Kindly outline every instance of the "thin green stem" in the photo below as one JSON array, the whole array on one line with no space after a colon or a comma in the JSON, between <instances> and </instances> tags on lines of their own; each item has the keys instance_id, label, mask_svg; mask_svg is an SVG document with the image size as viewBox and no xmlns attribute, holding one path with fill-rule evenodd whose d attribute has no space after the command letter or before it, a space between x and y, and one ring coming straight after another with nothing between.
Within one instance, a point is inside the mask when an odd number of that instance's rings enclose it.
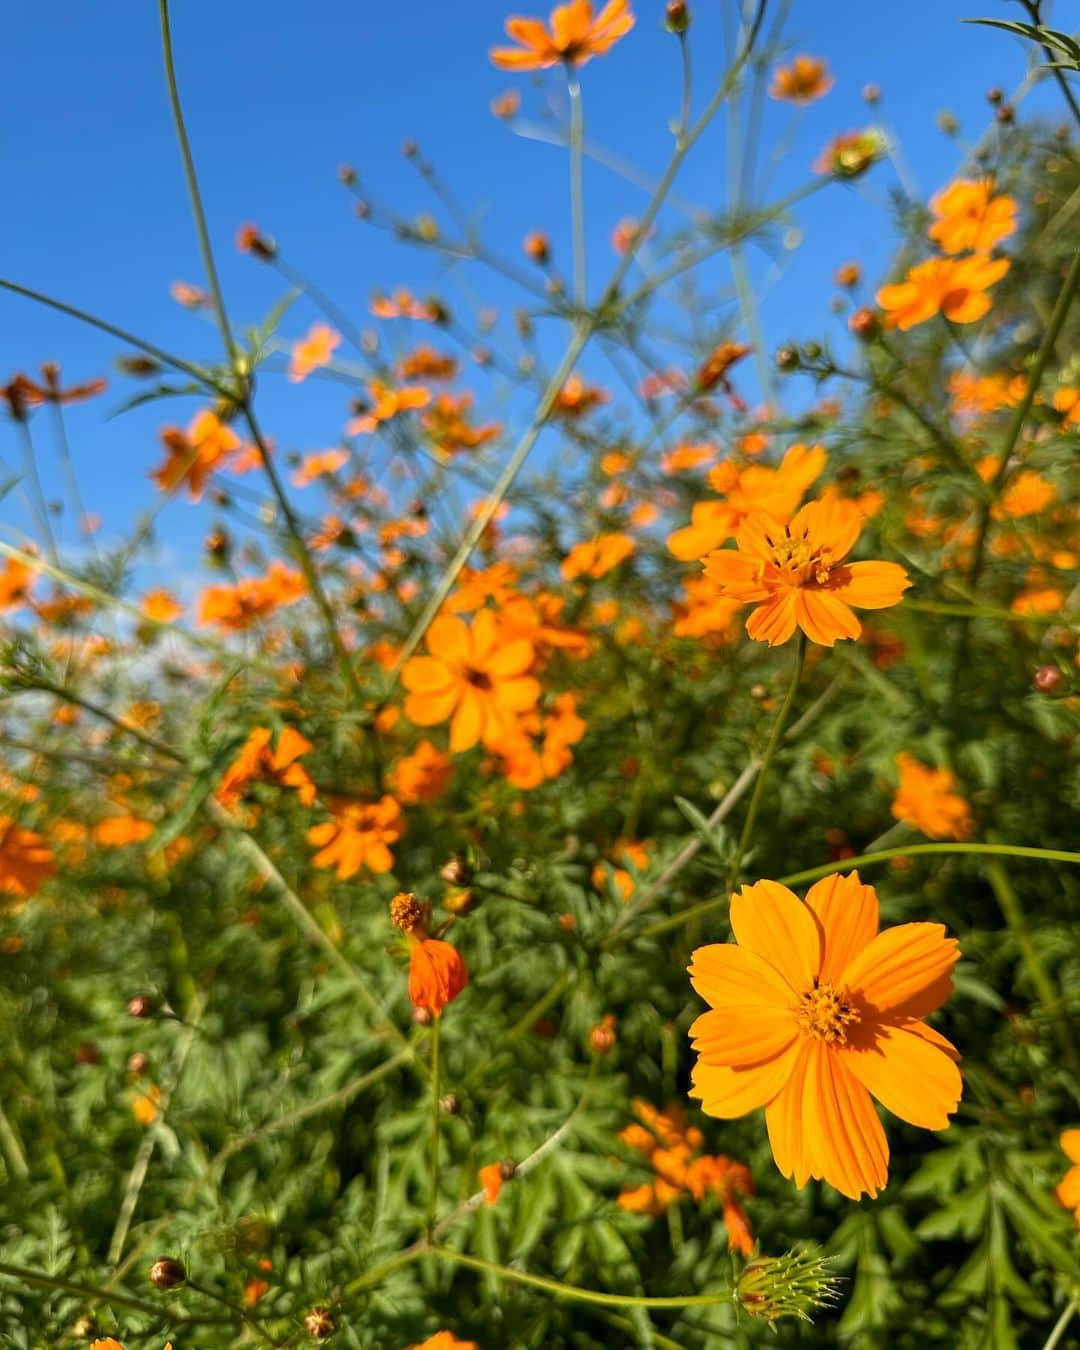
<instances>
[{"instance_id":1,"label":"thin green stem","mask_svg":"<svg viewBox=\"0 0 1080 1350\"><path fill-rule=\"evenodd\" d=\"M161 1306L132 1296L98 1288L0 1261L0 1274L33 1286L58 1290L88 1299L130 1309L154 1318L160 1318L162 1314ZM236 1321L231 1317L197 1317L181 1316L170 1319L174 1325L221 1325Z\"/></svg>"},{"instance_id":2,"label":"thin green stem","mask_svg":"<svg viewBox=\"0 0 1080 1350\"><path fill-rule=\"evenodd\" d=\"M184 172L200 249L216 315L229 363L235 371L237 364L237 352L225 307L222 289L214 258L204 209L199 188L194 161L182 111L174 63L168 0L158 0L165 70L172 116L183 162Z\"/></svg>"},{"instance_id":3,"label":"thin green stem","mask_svg":"<svg viewBox=\"0 0 1080 1350\"><path fill-rule=\"evenodd\" d=\"M22 445L25 473L29 488L29 498L38 529L50 560L55 566L58 562L57 545L50 518L49 509L44 492L38 468L36 455L28 422L20 416L17 421L19 436Z\"/></svg>"},{"instance_id":4,"label":"thin green stem","mask_svg":"<svg viewBox=\"0 0 1080 1350\"><path fill-rule=\"evenodd\" d=\"M776 879L779 883L790 886L812 882L835 873L872 865L900 857L945 854L960 854L1016 857L1042 861L1080 865L1080 853L1007 844L963 843L928 843L889 848L847 858L790 874ZM729 895L725 894L654 923L640 933L641 938L657 937L688 922L719 910L729 904Z\"/></svg>"},{"instance_id":5,"label":"thin green stem","mask_svg":"<svg viewBox=\"0 0 1080 1350\"><path fill-rule=\"evenodd\" d=\"M676 138L676 144L680 144L686 136L689 129L692 104L693 80L691 54L685 31L678 33L682 78L682 88L680 116Z\"/></svg>"},{"instance_id":6,"label":"thin green stem","mask_svg":"<svg viewBox=\"0 0 1080 1350\"><path fill-rule=\"evenodd\" d=\"M1043 1350L1054 1350L1061 1342L1070 1322L1080 1306L1080 1298L1074 1297L1068 1304L1055 1324L1043 1346Z\"/></svg>"},{"instance_id":7,"label":"thin green stem","mask_svg":"<svg viewBox=\"0 0 1080 1350\"><path fill-rule=\"evenodd\" d=\"M568 63L566 67L567 84L570 106L569 148L570 152L570 194L573 252L573 284L575 305L580 313L585 308L587 283L583 172L584 117L580 83L573 66Z\"/></svg>"},{"instance_id":8,"label":"thin green stem","mask_svg":"<svg viewBox=\"0 0 1080 1350\"><path fill-rule=\"evenodd\" d=\"M1080 1064L1069 1025L1062 1017L1060 997L1036 947L1022 904L1004 866L996 859L987 863L986 874L1029 977L1046 1014L1050 1018L1061 1049L1074 1072L1080 1076Z\"/></svg>"},{"instance_id":9,"label":"thin green stem","mask_svg":"<svg viewBox=\"0 0 1080 1350\"><path fill-rule=\"evenodd\" d=\"M434 1230L438 1203L439 1177L439 1154L441 1101L441 1015L436 1014L432 1024L431 1039L431 1126L428 1199L426 1230L429 1238Z\"/></svg>"},{"instance_id":10,"label":"thin green stem","mask_svg":"<svg viewBox=\"0 0 1080 1350\"><path fill-rule=\"evenodd\" d=\"M1000 491L1009 472L1011 457L1016 447L1048 364L1080 284L1080 248L1074 256L1053 310L1034 364L1029 375L1023 399L1017 406L1005 437L995 475L990 484L990 490L980 509L976 538L968 580L969 586L974 587L978 580L983 562L992 506Z\"/></svg>"},{"instance_id":11,"label":"thin green stem","mask_svg":"<svg viewBox=\"0 0 1080 1350\"><path fill-rule=\"evenodd\" d=\"M793 703L804 665L806 642L805 636L800 632L796 648L794 668L788 689L777 715L764 753L740 836L733 857L728 879L728 890L738 883L742 861L751 840L762 798L768 771L781 739Z\"/></svg>"},{"instance_id":12,"label":"thin green stem","mask_svg":"<svg viewBox=\"0 0 1080 1350\"><path fill-rule=\"evenodd\" d=\"M279 1343L244 1309L235 1304L226 1297L199 1283L188 1280L186 1288L215 1302L230 1311L234 1320L240 1321L251 1330L260 1341L273 1347L278 1347Z\"/></svg>"}]
</instances>

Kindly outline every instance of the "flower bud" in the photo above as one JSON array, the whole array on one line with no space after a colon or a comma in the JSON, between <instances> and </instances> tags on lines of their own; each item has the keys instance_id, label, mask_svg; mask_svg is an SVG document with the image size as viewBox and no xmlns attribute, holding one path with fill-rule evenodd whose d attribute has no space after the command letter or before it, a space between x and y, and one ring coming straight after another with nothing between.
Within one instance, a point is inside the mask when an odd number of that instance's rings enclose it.
<instances>
[{"instance_id":1,"label":"flower bud","mask_svg":"<svg viewBox=\"0 0 1080 1350\"><path fill-rule=\"evenodd\" d=\"M550 244L546 234L540 231L532 231L524 237L523 248L526 256L541 266L546 266L550 259Z\"/></svg>"},{"instance_id":2,"label":"flower bud","mask_svg":"<svg viewBox=\"0 0 1080 1350\"><path fill-rule=\"evenodd\" d=\"M1057 691L1062 685L1064 678L1063 674L1059 666L1055 664L1049 664L1040 668L1033 677L1034 688L1040 693L1051 694Z\"/></svg>"},{"instance_id":3,"label":"flower bud","mask_svg":"<svg viewBox=\"0 0 1080 1350\"><path fill-rule=\"evenodd\" d=\"M1000 87L994 86L989 89L986 94L987 101L994 106L1000 105L1004 99L1004 92Z\"/></svg>"},{"instance_id":4,"label":"flower bud","mask_svg":"<svg viewBox=\"0 0 1080 1350\"><path fill-rule=\"evenodd\" d=\"M330 1338L336 1330L336 1321L332 1313L325 1307L318 1306L312 1308L306 1315L304 1321L307 1332L313 1339L322 1340Z\"/></svg>"},{"instance_id":5,"label":"flower bud","mask_svg":"<svg viewBox=\"0 0 1080 1350\"><path fill-rule=\"evenodd\" d=\"M596 1055L606 1055L613 1049L617 1041L617 1036L615 1031L616 1017L611 1014L606 1014L601 1021L592 1028L589 1034L589 1048Z\"/></svg>"},{"instance_id":6,"label":"flower bud","mask_svg":"<svg viewBox=\"0 0 1080 1350\"><path fill-rule=\"evenodd\" d=\"M996 117L998 122L1004 125L1011 125L1015 120L1015 110L1011 104L1003 103L997 108Z\"/></svg>"},{"instance_id":7,"label":"flower bud","mask_svg":"<svg viewBox=\"0 0 1080 1350\"><path fill-rule=\"evenodd\" d=\"M443 907L450 913L456 916L462 916L471 912L476 906L476 897L474 892L468 889L454 889L446 894L443 900Z\"/></svg>"},{"instance_id":8,"label":"flower bud","mask_svg":"<svg viewBox=\"0 0 1080 1350\"><path fill-rule=\"evenodd\" d=\"M880 321L878 315L871 309L867 307L861 307L849 317L848 326L853 335L864 341L870 341L880 333Z\"/></svg>"},{"instance_id":9,"label":"flower bud","mask_svg":"<svg viewBox=\"0 0 1080 1350\"><path fill-rule=\"evenodd\" d=\"M236 246L240 252L247 253L265 262L273 261L277 254L277 247L274 241L261 233L255 225L249 224L243 226L238 230L236 238Z\"/></svg>"},{"instance_id":10,"label":"flower bud","mask_svg":"<svg viewBox=\"0 0 1080 1350\"><path fill-rule=\"evenodd\" d=\"M101 1062L101 1050L94 1042L84 1042L77 1046L72 1057L77 1065L92 1066Z\"/></svg>"},{"instance_id":11,"label":"flower bud","mask_svg":"<svg viewBox=\"0 0 1080 1350\"><path fill-rule=\"evenodd\" d=\"M473 878L473 869L466 859L459 855L453 855L443 866L440 870L440 877L449 884L455 886L467 886Z\"/></svg>"},{"instance_id":12,"label":"flower bud","mask_svg":"<svg viewBox=\"0 0 1080 1350\"><path fill-rule=\"evenodd\" d=\"M881 89L878 84L871 82L864 85L862 91L862 97L865 102L871 106L875 105L880 101L881 95Z\"/></svg>"},{"instance_id":13,"label":"flower bud","mask_svg":"<svg viewBox=\"0 0 1080 1350\"><path fill-rule=\"evenodd\" d=\"M186 1270L182 1262L170 1257L159 1257L153 1264L149 1273L150 1282L157 1288L164 1290L172 1289L186 1282L187 1277Z\"/></svg>"},{"instance_id":14,"label":"flower bud","mask_svg":"<svg viewBox=\"0 0 1080 1350\"><path fill-rule=\"evenodd\" d=\"M685 0L668 0L665 11L664 23L668 31L676 35L684 34L689 28L691 21L691 15Z\"/></svg>"},{"instance_id":15,"label":"flower bud","mask_svg":"<svg viewBox=\"0 0 1080 1350\"><path fill-rule=\"evenodd\" d=\"M762 1318L771 1324L785 1316L794 1316L808 1322L812 1311L829 1305L835 1300L837 1283L828 1259L809 1252L791 1252L779 1257L762 1257L749 1262L740 1274L736 1287L736 1301L752 1316Z\"/></svg>"},{"instance_id":16,"label":"flower bud","mask_svg":"<svg viewBox=\"0 0 1080 1350\"><path fill-rule=\"evenodd\" d=\"M358 180L358 175L356 169L352 166L348 164L342 164L337 171L338 180L345 186L354 186Z\"/></svg>"},{"instance_id":17,"label":"flower bud","mask_svg":"<svg viewBox=\"0 0 1080 1350\"><path fill-rule=\"evenodd\" d=\"M452 1116L456 1116L460 1113L461 1107L460 1099L454 1093L449 1093L442 1096L439 1103L441 1111L445 1114Z\"/></svg>"},{"instance_id":18,"label":"flower bud","mask_svg":"<svg viewBox=\"0 0 1080 1350\"><path fill-rule=\"evenodd\" d=\"M775 355L775 364L780 371L785 372L797 370L800 364L800 357L797 349L791 346L785 346L778 349Z\"/></svg>"},{"instance_id":19,"label":"flower bud","mask_svg":"<svg viewBox=\"0 0 1080 1350\"><path fill-rule=\"evenodd\" d=\"M115 364L122 373L136 377L148 377L160 374L163 368L161 363L152 358L137 354L117 358Z\"/></svg>"},{"instance_id":20,"label":"flower bud","mask_svg":"<svg viewBox=\"0 0 1080 1350\"><path fill-rule=\"evenodd\" d=\"M158 1011L156 1002L151 995L136 995L129 1000L126 1009L129 1016L140 1019L150 1018Z\"/></svg>"}]
</instances>

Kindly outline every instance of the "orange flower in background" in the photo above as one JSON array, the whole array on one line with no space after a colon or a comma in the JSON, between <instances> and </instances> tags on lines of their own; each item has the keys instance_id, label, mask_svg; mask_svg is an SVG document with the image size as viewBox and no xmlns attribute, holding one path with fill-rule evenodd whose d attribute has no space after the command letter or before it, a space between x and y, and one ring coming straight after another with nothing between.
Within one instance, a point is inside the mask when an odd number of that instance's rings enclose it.
<instances>
[{"instance_id":1,"label":"orange flower in background","mask_svg":"<svg viewBox=\"0 0 1080 1350\"><path fill-rule=\"evenodd\" d=\"M544 69L563 63L569 66L582 66L594 56L606 54L615 43L632 29L635 21L627 0L610 0L594 18L592 0L572 0L553 9L550 16L550 31L537 19L511 17L505 24L507 36L520 46L491 49L490 56L492 63L501 69L530 70Z\"/></svg>"},{"instance_id":2,"label":"orange flower in background","mask_svg":"<svg viewBox=\"0 0 1080 1350\"><path fill-rule=\"evenodd\" d=\"M888 139L876 126L841 134L830 141L812 165L816 172L850 180L859 177L886 155L889 148Z\"/></svg>"},{"instance_id":3,"label":"orange flower in background","mask_svg":"<svg viewBox=\"0 0 1080 1350\"><path fill-rule=\"evenodd\" d=\"M1061 386L1055 392L1052 399L1052 405L1055 410L1063 415L1065 425L1080 424L1080 388L1068 386Z\"/></svg>"},{"instance_id":4,"label":"orange flower in background","mask_svg":"<svg viewBox=\"0 0 1080 1350\"><path fill-rule=\"evenodd\" d=\"M710 471L708 482L723 500L697 502L692 509L690 525L674 532L667 540L669 550L683 562L701 558L733 537L744 520L753 513L763 513L783 523L787 522L797 509L807 489L820 475L827 461L824 448L796 443L789 448L779 466L751 465L741 468L727 460Z\"/></svg>"},{"instance_id":5,"label":"orange flower in background","mask_svg":"<svg viewBox=\"0 0 1080 1350\"><path fill-rule=\"evenodd\" d=\"M390 901L390 918L408 942L410 956L409 997L415 1007L424 1009L436 1017L441 1016L442 1010L468 986L468 970L463 957L450 943L428 937L427 929L431 919L430 903L420 904L412 892L400 892Z\"/></svg>"},{"instance_id":6,"label":"orange flower in background","mask_svg":"<svg viewBox=\"0 0 1080 1350\"><path fill-rule=\"evenodd\" d=\"M799 627L813 643L830 647L840 638L858 638L862 626L851 608L878 609L897 605L911 582L899 564L878 561L844 562L858 539L863 521L860 511L840 499L832 502L812 501L800 509L787 527L761 516L749 517L738 531L736 549L716 549L705 558L705 574L717 587L721 596L757 605L746 624L747 635L775 646L788 641Z\"/></svg>"},{"instance_id":7,"label":"orange flower in background","mask_svg":"<svg viewBox=\"0 0 1080 1350\"><path fill-rule=\"evenodd\" d=\"M535 658L533 644L525 638L505 638L493 610L481 610L470 626L457 616L443 615L433 621L425 639L430 656L413 656L402 670L402 683L409 692L404 704L405 715L418 726L434 725L450 719L450 751L460 753L480 742L494 751L522 736L516 717L534 707L541 693L538 681L527 673Z\"/></svg>"},{"instance_id":8,"label":"orange flower in background","mask_svg":"<svg viewBox=\"0 0 1080 1350\"><path fill-rule=\"evenodd\" d=\"M438 454L451 455L460 451L479 449L500 437L503 428L501 423L472 424L467 418L474 401L473 394L466 392L458 396L445 392L437 397L421 418L421 424Z\"/></svg>"},{"instance_id":9,"label":"orange flower in background","mask_svg":"<svg viewBox=\"0 0 1080 1350\"><path fill-rule=\"evenodd\" d=\"M1013 477L992 509L995 520L1005 517L1020 518L1041 513L1057 499L1057 490L1054 484L1035 471L1023 470Z\"/></svg>"},{"instance_id":10,"label":"orange flower in background","mask_svg":"<svg viewBox=\"0 0 1080 1350\"><path fill-rule=\"evenodd\" d=\"M204 591L199 602L198 621L200 625L217 624L230 631L243 631L279 608L295 603L306 594L306 582L300 572L275 560L263 578L246 578L233 585L210 586Z\"/></svg>"},{"instance_id":11,"label":"orange flower in background","mask_svg":"<svg viewBox=\"0 0 1080 1350\"><path fill-rule=\"evenodd\" d=\"M650 862L648 842L630 839L620 839L613 845L609 856L617 864L630 864L636 874L646 872ZM636 884L635 875L625 866L616 865L610 875L623 901L628 901L632 895ZM591 878L593 886L600 891L606 888L609 872L603 863L599 862L593 868Z\"/></svg>"},{"instance_id":12,"label":"orange flower in background","mask_svg":"<svg viewBox=\"0 0 1080 1350\"><path fill-rule=\"evenodd\" d=\"M485 1195L485 1203L490 1207L496 1204L505 1180L502 1163L492 1163L481 1167L478 1172L478 1178Z\"/></svg>"},{"instance_id":13,"label":"orange flower in background","mask_svg":"<svg viewBox=\"0 0 1080 1350\"><path fill-rule=\"evenodd\" d=\"M427 739L421 741L413 753L402 758L394 766L390 775L390 785L399 800L407 806L435 800L443 793L453 773L453 760Z\"/></svg>"},{"instance_id":14,"label":"orange flower in background","mask_svg":"<svg viewBox=\"0 0 1080 1350\"><path fill-rule=\"evenodd\" d=\"M407 288L400 287L390 295L378 295L371 303L371 314L381 318L407 318L417 320L431 320L435 318L436 312L431 305L418 301Z\"/></svg>"},{"instance_id":15,"label":"orange flower in background","mask_svg":"<svg viewBox=\"0 0 1080 1350\"><path fill-rule=\"evenodd\" d=\"M348 451L341 449L333 449L306 455L292 477L293 484L298 487L305 487L320 477L334 474L348 463L350 456Z\"/></svg>"},{"instance_id":16,"label":"orange flower in background","mask_svg":"<svg viewBox=\"0 0 1080 1350\"><path fill-rule=\"evenodd\" d=\"M0 612L18 608L25 604L33 584L35 575L31 568L13 558L5 558L0 570Z\"/></svg>"},{"instance_id":17,"label":"orange flower in background","mask_svg":"<svg viewBox=\"0 0 1080 1350\"><path fill-rule=\"evenodd\" d=\"M140 1126L147 1128L157 1120L161 1113L161 1104L163 1095L160 1086L152 1083L143 1091L136 1092L132 1098L131 1105L134 1118Z\"/></svg>"},{"instance_id":18,"label":"orange flower in background","mask_svg":"<svg viewBox=\"0 0 1080 1350\"><path fill-rule=\"evenodd\" d=\"M911 267L904 281L882 287L877 293L877 302L886 312L886 326L907 330L932 318L939 313L954 323L972 323L983 317L991 308L991 300L985 291L1007 273L1011 264L1008 258L991 259L979 256L960 258L933 258Z\"/></svg>"},{"instance_id":19,"label":"orange flower in background","mask_svg":"<svg viewBox=\"0 0 1080 1350\"><path fill-rule=\"evenodd\" d=\"M560 565L560 570L564 578L571 580L581 576L597 579L607 574L633 553L636 546L633 539L624 534L616 532L599 536L595 539L574 545Z\"/></svg>"},{"instance_id":20,"label":"orange flower in background","mask_svg":"<svg viewBox=\"0 0 1080 1350\"><path fill-rule=\"evenodd\" d=\"M162 623L170 623L184 613L184 607L166 588L157 588L146 593L143 597L141 607L144 614L151 620Z\"/></svg>"},{"instance_id":21,"label":"orange flower in background","mask_svg":"<svg viewBox=\"0 0 1080 1350\"><path fill-rule=\"evenodd\" d=\"M294 728L286 726L278 734L276 747L271 748L273 733L270 727L257 727L252 730L237 757L224 773L215 793L217 800L229 810L237 804L252 781L257 779L296 789L303 805L311 805L316 799L316 789L306 770L297 760L312 749L312 743Z\"/></svg>"},{"instance_id":22,"label":"orange flower in background","mask_svg":"<svg viewBox=\"0 0 1080 1350\"><path fill-rule=\"evenodd\" d=\"M153 822L130 815L120 815L105 818L94 827L93 836L95 842L101 847L117 848L144 841L154 833Z\"/></svg>"},{"instance_id":23,"label":"orange flower in background","mask_svg":"<svg viewBox=\"0 0 1080 1350\"><path fill-rule=\"evenodd\" d=\"M597 386L588 385L581 376L575 373L570 376L556 397L553 412L559 415L574 418L583 416L609 401L609 395L605 390Z\"/></svg>"},{"instance_id":24,"label":"orange flower in background","mask_svg":"<svg viewBox=\"0 0 1080 1350\"><path fill-rule=\"evenodd\" d=\"M835 82L824 60L806 55L797 55L789 66L779 66L774 69L769 94L774 99L806 105L826 95L833 87Z\"/></svg>"},{"instance_id":25,"label":"orange flower in background","mask_svg":"<svg viewBox=\"0 0 1080 1350\"><path fill-rule=\"evenodd\" d=\"M316 369L327 366L332 360L334 351L341 343L341 336L325 323L314 323L306 336L293 345L287 376L292 383L301 382Z\"/></svg>"},{"instance_id":26,"label":"orange flower in background","mask_svg":"<svg viewBox=\"0 0 1080 1350\"><path fill-rule=\"evenodd\" d=\"M729 1120L764 1106L771 1148L779 1170L801 1189L811 1177L822 1179L848 1197L875 1196L888 1183L888 1143L871 1098L910 1124L933 1130L945 1130L963 1092L954 1046L922 1020L948 999L959 948L941 924L909 923L880 932L877 893L853 873L819 880L808 892L805 903L777 882L761 881L731 897L730 919L736 942L698 948L689 967L693 987L711 1007L689 1029L699 1058L694 1067L692 1093L708 1114Z\"/></svg>"},{"instance_id":27,"label":"orange flower in background","mask_svg":"<svg viewBox=\"0 0 1080 1350\"><path fill-rule=\"evenodd\" d=\"M458 362L453 356L441 353L432 347L425 345L420 345L410 354L398 362L397 371L402 380L424 379L437 380L448 380L453 378L458 370Z\"/></svg>"},{"instance_id":28,"label":"orange flower in background","mask_svg":"<svg viewBox=\"0 0 1080 1350\"><path fill-rule=\"evenodd\" d=\"M441 1330L423 1343L411 1346L408 1350L479 1350L478 1344L474 1342L467 1342L459 1340L449 1331Z\"/></svg>"},{"instance_id":29,"label":"orange flower in background","mask_svg":"<svg viewBox=\"0 0 1080 1350\"><path fill-rule=\"evenodd\" d=\"M709 443L695 445L682 445L663 455L660 461L661 472L667 475L693 470L711 462L716 457L716 447Z\"/></svg>"},{"instance_id":30,"label":"orange flower in background","mask_svg":"<svg viewBox=\"0 0 1080 1350\"><path fill-rule=\"evenodd\" d=\"M431 392L422 386L401 388L396 390L379 381L373 381L367 386L372 403L368 412L350 421L346 426L347 433L351 435L367 434L375 431L381 423L392 419L402 412L422 409L431 402Z\"/></svg>"},{"instance_id":31,"label":"orange flower in background","mask_svg":"<svg viewBox=\"0 0 1080 1350\"><path fill-rule=\"evenodd\" d=\"M963 840L970 835L974 827L969 804L965 799L953 791L957 781L951 770L930 768L903 751L895 758L901 780L891 808L894 817L913 826L931 838Z\"/></svg>"},{"instance_id":32,"label":"orange flower in background","mask_svg":"<svg viewBox=\"0 0 1080 1350\"><path fill-rule=\"evenodd\" d=\"M306 833L307 842L320 850L312 858L313 866L334 869L339 880L347 880L363 868L378 874L388 872L394 864L390 846L402 836L404 825L400 805L392 796L384 795L378 802L368 803L347 799L336 799L330 803L334 819L311 826Z\"/></svg>"},{"instance_id":33,"label":"orange flower in background","mask_svg":"<svg viewBox=\"0 0 1080 1350\"><path fill-rule=\"evenodd\" d=\"M0 892L22 898L35 893L55 872L54 858L48 843L40 834L21 827L9 817L0 816Z\"/></svg>"},{"instance_id":34,"label":"orange flower in background","mask_svg":"<svg viewBox=\"0 0 1080 1350\"><path fill-rule=\"evenodd\" d=\"M684 578L682 584L684 596L682 600L674 602L675 621L673 627L674 635L682 637L725 639L731 637L734 631L736 615L742 606L741 601L718 597L714 583L704 576Z\"/></svg>"},{"instance_id":35,"label":"orange flower in background","mask_svg":"<svg viewBox=\"0 0 1080 1350\"><path fill-rule=\"evenodd\" d=\"M212 474L227 465L241 445L239 438L212 410L205 410L194 417L186 432L176 427L166 428L160 435L166 451L165 462L150 474L161 491L171 492L186 484L190 500L199 501Z\"/></svg>"},{"instance_id":36,"label":"orange flower in background","mask_svg":"<svg viewBox=\"0 0 1080 1350\"><path fill-rule=\"evenodd\" d=\"M1014 198L1005 194L994 196L992 179L975 180L959 179L931 198L930 209L936 218L928 230L928 236L938 244L944 253L952 255L965 252L988 253L997 243L1013 234L1017 228L1017 204Z\"/></svg>"},{"instance_id":37,"label":"orange flower in background","mask_svg":"<svg viewBox=\"0 0 1080 1350\"><path fill-rule=\"evenodd\" d=\"M1060 1137L1060 1146L1074 1166L1066 1172L1065 1176L1055 1189L1055 1196L1064 1207L1073 1211L1077 1224L1080 1225L1080 1129L1071 1129L1063 1132Z\"/></svg>"}]
</instances>

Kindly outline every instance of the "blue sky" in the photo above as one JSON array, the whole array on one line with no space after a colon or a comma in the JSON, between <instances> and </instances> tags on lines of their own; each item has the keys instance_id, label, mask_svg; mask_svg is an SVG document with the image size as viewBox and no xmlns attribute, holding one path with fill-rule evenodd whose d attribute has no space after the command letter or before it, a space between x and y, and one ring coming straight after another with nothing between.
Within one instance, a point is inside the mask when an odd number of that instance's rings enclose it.
<instances>
[{"instance_id":1,"label":"blue sky","mask_svg":"<svg viewBox=\"0 0 1080 1350\"><path fill-rule=\"evenodd\" d=\"M508 10L504 0L378 2L374 0L264 1L260 6L186 0L174 4L174 38L182 95L231 313L238 324L260 319L283 289L275 277L232 247L237 225L255 220L362 325L373 291L405 283L425 295L437 282L458 309L481 297L505 313L521 299L501 281L473 272L447 282L432 260L357 222L335 172L341 162L354 164L378 198L408 215L432 208L432 200L399 151L403 137L414 136L468 209L483 211L487 235L513 253L529 228L548 231L559 259L570 252L564 152L516 136L488 112L492 96L516 86L528 118L561 92L559 71L537 79L497 71L486 60ZM70 301L190 357L216 354L215 333L170 300L169 282L202 279L163 82L156 6L145 0L7 0L0 64L0 274ZM819 148L835 133L879 120L897 134L914 183L924 196L945 182L987 122L986 88L1014 88L1024 74L1024 51L1010 36L961 24L971 14L1018 18L1020 8L995 0L909 0L901 5L867 5L864 0L794 0L785 29L789 49L826 57L837 79L834 91L793 123L789 106L767 102L762 134L765 149L790 136L766 200L802 182ZM781 278L759 254L753 272L769 351L788 336L809 337L826 330L834 267L855 257L880 276L895 243L887 207L897 172L884 164L859 188L833 187L797 210L798 236L787 239ZM582 71L589 136L655 175L666 163L679 90L676 42L661 31L662 0L636 0L637 28L610 54ZM90 510L104 516L103 538L113 540L156 496L147 472L161 458L155 432L168 421L187 422L195 406L176 401L109 417L131 389L114 375L107 395L69 415L73 452ZM71 381L108 373L119 345L67 319L0 292L0 379L57 359ZM344 413L342 394L316 382L296 388L269 374L260 387L264 425L282 449L317 450L335 443ZM587 166L591 276L599 282L614 262L608 238L616 220L642 210L644 194L603 167ZM699 148L678 185L682 196L716 210L727 202L723 123ZM692 37L699 101L724 63L723 0L698 0ZM167 508L162 527L180 555L202 535L208 517L180 502ZM1 537L16 541L28 522L20 495L0 501ZM0 461L19 463L13 429L0 422ZM942 137L935 116L946 107L960 120L959 140ZM283 330L296 336L317 316L297 304ZM50 496L61 482L42 434L43 473ZM881 84L885 99L874 114L860 98L867 80ZM1027 106L1055 109L1054 91L1040 88ZM1068 26L1067 6L1058 5L1058 26ZM610 369L585 366L610 384Z\"/></svg>"}]
</instances>

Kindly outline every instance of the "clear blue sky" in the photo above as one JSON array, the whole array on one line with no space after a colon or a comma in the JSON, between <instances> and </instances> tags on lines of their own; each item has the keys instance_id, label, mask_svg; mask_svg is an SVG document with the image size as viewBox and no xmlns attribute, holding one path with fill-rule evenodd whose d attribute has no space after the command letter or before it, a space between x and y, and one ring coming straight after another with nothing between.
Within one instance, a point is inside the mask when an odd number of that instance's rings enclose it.
<instances>
[{"instance_id":1,"label":"clear blue sky","mask_svg":"<svg viewBox=\"0 0 1080 1350\"><path fill-rule=\"evenodd\" d=\"M400 154L402 137L415 136L467 206L485 209L489 236L514 252L528 229L543 228L566 259L568 234L564 152L516 137L488 111L492 96L516 86L528 113L561 87L558 70L539 79L496 71L486 59L510 7L502 0L323 0L310 4L175 0L173 22L181 89L230 309L238 323L261 318L281 289L273 275L233 250L235 227L250 219L278 238L287 254L365 325L371 293L403 282L426 294L438 275L432 260L358 224L334 171L348 160L381 199L408 214L431 208L431 198ZM0 60L0 274L66 299L191 357L215 352L215 334L169 299L170 281L202 279L163 82L156 5L147 0L7 0ZM802 117L768 198L802 181L816 152L833 134L876 120L859 95L865 81L879 82L886 95L876 117L898 133L913 178L924 196L944 183L986 123L985 89L994 84L1013 89L1024 73L1022 46L1010 36L961 24L971 14L1018 17L1020 8L994 0L913 0L885 5L856 0L795 0L785 29L790 48L826 57L837 87ZM825 330L833 269L850 257L883 271L894 243L885 203L897 174L884 164L858 190L836 186L798 210L802 241L786 258L783 282L766 286L767 264L755 262L768 345ZM663 0L635 0L638 26L611 54L582 72L589 135L654 174L666 161L679 88L676 44L659 29ZM109 419L131 385L117 376L107 396L69 415L74 452L89 508L105 516L104 540L113 540L156 495L146 475L160 457L155 431L168 420L188 421L192 403L160 404ZM119 346L67 319L0 293L0 379L57 359L70 380L108 373ZM297 388L269 375L262 385L264 422L281 449L316 450L335 443L344 415L343 396L316 382ZM614 222L642 210L643 194L600 166L586 174L592 275L600 280L613 261L608 238ZM718 209L726 202L723 127L697 153L678 186L686 198ZM721 0L697 0L693 45L699 94L724 64ZM182 546L199 538L208 518L181 502L168 508L162 529ZM456 306L478 294L507 310L518 298L474 271L471 284L441 283ZM791 127L790 107L768 102L761 143L769 148ZM17 493L0 502L2 537L16 540L27 516ZM946 107L958 116L963 136L950 142L935 127L936 114ZM0 459L19 463L13 430L0 422ZM299 304L286 320L286 334L299 334L315 316ZM1076 5L1058 4L1058 26L1076 26ZM1054 108L1054 93L1039 90L1027 106ZM44 463L47 491L59 487L53 464ZM598 364L593 373L611 384L611 371Z\"/></svg>"}]
</instances>

